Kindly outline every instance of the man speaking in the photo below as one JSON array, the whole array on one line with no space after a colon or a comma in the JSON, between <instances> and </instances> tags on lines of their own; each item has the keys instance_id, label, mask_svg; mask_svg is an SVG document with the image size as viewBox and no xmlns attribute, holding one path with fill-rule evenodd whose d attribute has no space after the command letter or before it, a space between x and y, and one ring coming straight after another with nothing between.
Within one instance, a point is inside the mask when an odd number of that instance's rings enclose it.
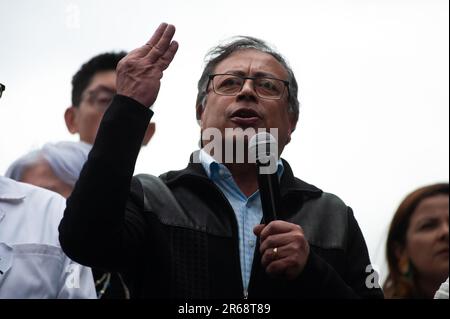
<instances>
[{"instance_id":1,"label":"man speaking","mask_svg":"<svg viewBox=\"0 0 450 319\"><path fill-rule=\"evenodd\" d=\"M162 175L160 180L144 175L132 177L134 166L146 128L153 114L149 107L156 101L163 72L174 58L178 45L173 39L175 26L162 23L145 45L131 52L119 62L117 69L117 94L104 116L95 143L72 195L68 200L66 211L59 228L61 245L69 256L80 263L123 273L132 297L146 298L382 298L381 289L366 285L370 262L365 242L351 209L338 198L294 177L289 164L279 158L276 163L280 200L276 220L262 225L263 213L258 185L258 174L255 161L250 160L248 149L229 157L226 145L230 131L275 131L279 156L290 140L298 120L299 108L295 76L283 58L262 41L251 37L242 37L212 50L198 85L196 112L202 132L202 149L193 153L187 167L179 171L171 171ZM236 145L243 140L247 146L247 137L237 132L232 139ZM217 150L225 145L225 151Z\"/></svg>"}]
</instances>

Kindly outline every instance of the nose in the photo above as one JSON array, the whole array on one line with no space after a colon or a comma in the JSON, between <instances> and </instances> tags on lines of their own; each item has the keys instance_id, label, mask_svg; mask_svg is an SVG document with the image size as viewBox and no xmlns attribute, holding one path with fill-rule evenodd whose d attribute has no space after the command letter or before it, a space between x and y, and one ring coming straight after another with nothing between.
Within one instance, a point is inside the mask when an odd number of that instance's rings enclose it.
<instances>
[{"instance_id":1,"label":"nose","mask_svg":"<svg viewBox=\"0 0 450 319\"><path fill-rule=\"evenodd\" d=\"M253 79L244 79L244 83L242 88L241 90L237 96L238 99L251 99L255 101L256 101L257 94L256 93L254 89Z\"/></svg>"},{"instance_id":2,"label":"nose","mask_svg":"<svg viewBox=\"0 0 450 319\"><path fill-rule=\"evenodd\" d=\"M440 234L439 232L440 238L441 238L447 241L449 241L449 225L448 221L443 223L442 222L440 229Z\"/></svg>"}]
</instances>

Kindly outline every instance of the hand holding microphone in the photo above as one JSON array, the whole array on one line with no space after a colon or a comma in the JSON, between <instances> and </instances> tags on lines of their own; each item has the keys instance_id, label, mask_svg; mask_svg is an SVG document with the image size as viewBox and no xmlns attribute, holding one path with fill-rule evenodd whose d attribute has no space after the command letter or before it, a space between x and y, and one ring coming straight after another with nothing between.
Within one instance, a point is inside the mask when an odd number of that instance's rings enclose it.
<instances>
[{"instance_id":1,"label":"hand holding microphone","mask_svg":"<svg viewBox=\"0 0 450 319\"><path fill-rule=\"evenodd\" d=\"M258 225L254 228L254 234L260 237L260 243L261 263L268 274L286 276L287 279L295 279L303 270L306 264L309 254L310 248L303 231L299 225L280 220L276 220L266 225L262 224Z\"/></svg>"},{"instance_id":2,"label":"hand holding microphone","mask_svg":"<svg viewBox=\"0 0 450 319\"><path fill-rule=\"evenodd\" d=\"M289 279L295 279L303 270L308 258L310 249L302 229L299 225L291 223L285 221L277 220L277 212L279 212L281 205L281 199L279 181L277 172L278 152L278 145L276 139L270 134L266 132L262 132L257 134L250 139L249 146L249 155L253 157L256 161L259 189L261 200L264 220L265 224L257 225L254 229L254 234L260 237L260 244L261 262L263 266L268 274L285 276Z\"/></svg>"}]
</instances>

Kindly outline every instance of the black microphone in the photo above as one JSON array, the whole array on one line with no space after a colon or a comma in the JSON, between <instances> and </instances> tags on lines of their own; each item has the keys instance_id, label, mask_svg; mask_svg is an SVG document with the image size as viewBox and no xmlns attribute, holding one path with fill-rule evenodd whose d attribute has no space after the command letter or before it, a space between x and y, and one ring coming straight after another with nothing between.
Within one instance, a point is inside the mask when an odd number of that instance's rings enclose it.
<instances>
[{"instance_id":1,"label":"black microphone","mask_svg":"<svg viewBox=\"0 0 450 319\"><path fill-rule=\"evenodd\" d=\"M275 138L268 132L260 132L252 137L249 142L249 159L256 161L257 174L263 214L263 218L266 225L272 221L277 219L277 213L280 208L281 200L280 189L277 171L278 155L278 144Z\"/></svg>"}]
</instances>

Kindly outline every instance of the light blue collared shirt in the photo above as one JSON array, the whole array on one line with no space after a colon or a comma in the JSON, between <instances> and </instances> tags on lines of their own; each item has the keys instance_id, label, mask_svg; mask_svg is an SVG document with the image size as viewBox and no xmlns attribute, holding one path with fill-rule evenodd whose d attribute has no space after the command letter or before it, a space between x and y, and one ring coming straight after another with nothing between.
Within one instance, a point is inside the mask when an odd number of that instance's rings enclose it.
<instances>
[{"instance_id":1,"label":"light blue collared shirt","mask_svg":"<svg viewBox=\"0 0 450 319\"><path fill-rule=\"evenodd\" d=\"M250 277L255 247L257 239L253 232L253 228L261 222L263 216L259 190L254 193L249 197L242 193L232 177L231 173L225 165L219 163L205 151L201 150L199 156L200 161L208 176L223 193L229 202L233 209L236 217L239 233L239 244L241 271L244 288L247 292ZM278 176L281 177L284 171L284 167L281 160L278 160L277 169Z\"/></svg>"}]
</instances>

